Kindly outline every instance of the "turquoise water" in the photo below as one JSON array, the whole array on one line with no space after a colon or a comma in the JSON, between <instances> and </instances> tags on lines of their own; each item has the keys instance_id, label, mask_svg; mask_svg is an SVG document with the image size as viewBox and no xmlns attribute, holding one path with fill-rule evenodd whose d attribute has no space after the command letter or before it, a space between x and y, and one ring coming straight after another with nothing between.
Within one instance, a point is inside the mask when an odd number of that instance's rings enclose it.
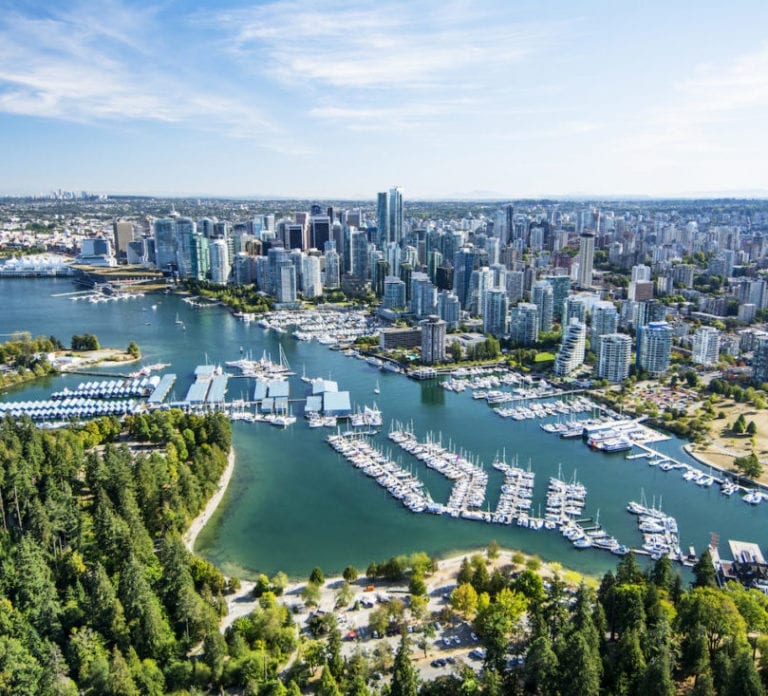
<instances>
[{"instance_id":1,"label":"turquoise water","mask_svg":"<svg viewBox=\"0 0 768 696\"><path fill-rule=\"evenodd\" d=\"M469 393L446 392L434 382L415 382L399 375L378 372L362 361L351 359L315 343L304 343L238 321L222 308L195 309L169 294L95 305L52 296L75 289L65 280L0 280L0 334L21 330L56 336L67 344L73 333L96 333L103 346L124 347L134 339L143 350L143 363L170 362L177 376L176 397L184 397L196 364L238 359L241 347L258 358L265 349L276 358L281 344L295 372L337 380L340 388L351 392L353 404L379 404L386 426L376 440L392 451L393 457L418 472L435 500L447 501L450 483L390 443L385 434L392 419L410 422L421 437L431 430L480 458L489 472L488 501L494 509L502 476L490 466L496 453L505 450L508 462L515 454L522 465L529 461L537 475L534 508L544 502L548 477L561 469L566 478L576 473L588 490L586 515L600 514L600 523L623 543L638 546L641 542L635 518L624 510L627 502L644 492L649 502L663 498L663 508L678 519L682 548L704 549L713 531L724 541L730 538L763 543L768 506L749 507L737 497L725 498L716 486L705 490L683 480L679 472L663 472L641 460L626 461L623 454L608 455L590 452L581 441L561 440L540 430L538 422L497 418L485 403L472 400ZM370 561L419 550L440 554L483 546L492 540L585 572L600 573L615 566L616 556L596 550L578 551L558 534L408 512L382 488L339 456L324 442L328 429L310 429L302 419L284 432L264 424L233 423L237 463L230 488L219 510L198 538L197 550L228 573L246 575L283 570L293 576L305 576L316 565L329 573L351 563L364 568ZM45 380L3 395L8 399L43 398L54 388L83 382L83 377L70 376ZM654 447L681 460L696 463L681 450L682 441L673 438ZM251 380L230 380L229 399L250 393ZM292 398L306 394L306 384L292 377ZM187 331L175 326L177 312ZM372 394L378 378L382 393Z\"/></svg>"}]
</instances>

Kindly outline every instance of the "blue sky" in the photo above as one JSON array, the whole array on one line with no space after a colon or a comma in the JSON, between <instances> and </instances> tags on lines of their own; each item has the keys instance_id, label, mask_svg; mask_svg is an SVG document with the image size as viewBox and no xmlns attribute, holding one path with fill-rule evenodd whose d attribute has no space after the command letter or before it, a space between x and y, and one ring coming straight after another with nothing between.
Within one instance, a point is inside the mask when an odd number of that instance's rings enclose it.
<instances>
[{"instance_id":1,"label":"blue sky","mask_svg":"<svg viewBox=\"0 0 768 696\"><path fill-rule=\"evenodd\" d=\"M121 193L372 198L375 192L399 183L409 198L496 195L513 198L546 195L662 195L768 189L768 4L765 0L725 2L537 1L404 1L146 2L19 2L0 0L0 194L42 193L57 188Z\"/></svg>"}]
</instances>

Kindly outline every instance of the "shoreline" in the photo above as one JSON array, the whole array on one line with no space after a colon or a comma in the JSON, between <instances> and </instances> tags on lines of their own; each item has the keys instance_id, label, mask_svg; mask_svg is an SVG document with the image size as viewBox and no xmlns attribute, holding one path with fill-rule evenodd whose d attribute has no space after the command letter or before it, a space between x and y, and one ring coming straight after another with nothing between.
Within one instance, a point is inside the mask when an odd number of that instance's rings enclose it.
<instances>
[{"instance_id":1,"label":"shoreline","mask_svg":"<svg viewBox=\"0 0 768 696\"><path fill-rule=\"evenodd\" d=\"M512 548L502 548L496 560L487 559L487 546L481 546L472 550L458 551L438 560L438 570L425 576L428 591L427 596L436 604L448 586L455 586L455 577L459 572L463 559L478 554L484 557L489 571L506 566L513 566L522 570L530 560L534 559L540 563L535 573L543 578L550 578L555 574L570 584L576 584L577 579L597 588L601 576L579 572L562 565L559 561L545 561L535 554L526 553ZM241 587L236 593L226 595L228 614L221 619L220 628L222 632L238 618L250 614L259 604L259 599L254 597L252 593L256 583L253 579L241 579ZM382 579L368 580L363 569L358 569L360 576L351 584L355 601L365 595L368 586L373 585L377 593L386 593L407 594L408 578L394 582ZM336 591L344 582L342 575L335 574L326 578L321 588L321 594L317 609L327 612L345 613L346 609L336 607ZM307 584L307 580L292 578L278 599L281 604L290 605L301 601L301 592ZM304 607L298 616L299 620L307 618L313 607ZM512 557L519 553L523 555L523 564L513 564ZM435 605L431 609L438 612L439 606Z\"/></svg>"},{"instance_id":2,"label":"shoreline","mask_svg":"<svg viewBox=\"0 0 768 696\"><path fill-rule=\"evenodd\" d=\"M744 483L739 484L747 488L752 487L768 490L768 485L760 481L739 477L737 473L731 468L726 468L721 465L710 462L703 453L696 452L693 448L693 443L688 443L683 446L684 451L701 464L719 472L733 480L738 482L743 481L748 481L751 486L745 486Z\"/></svg>"},{"instance_id":3,"label":"shoreline","mask_svg":"<svg viewBox=\"0 0 768 696\"><path fill-rule=\"evenodd\" d=\"M192 521L187 529L182 536L182 540L186 549L191 553L194 553L194 547L196 539L202 530L216 511L224 496L228 488L235 466L235 454L234 447L230 447L227 465L222 474L219 480L217 489L209 499L204 509Z\"/></svg>"}]
</instances>

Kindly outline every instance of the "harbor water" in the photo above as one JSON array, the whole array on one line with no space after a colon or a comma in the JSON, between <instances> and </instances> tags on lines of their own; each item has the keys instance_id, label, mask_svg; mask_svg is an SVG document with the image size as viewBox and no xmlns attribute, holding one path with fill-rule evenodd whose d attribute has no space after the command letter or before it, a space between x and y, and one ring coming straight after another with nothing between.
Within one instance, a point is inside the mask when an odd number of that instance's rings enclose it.
<instances>
[{"instance_id":1,"label":"harbor water","mask_svg":"<svg viewBox=\"0 0 768 696\"><path fill-rule=\"evenodd\" d=\"M393 419L409 425L421 440L429 433L485 466L488 476L486 508L494 511L504 475L490 465L497 455L536 473L532 513L544 510L549 477L561 472L564 480L574 476L588 489L584 516L597 517L608 533L630 547L639 547L643 541L634 516L625 511L627 503L644 495L649 505L660 502L665 512L678 520L681 548L703 550L716 532L724 556L728 557L727 538L763 543L768 504L749 506L738 495L723 497L718 486L703 488L683 479L680 470L666 472L648 465L648 459L627 460L624 453L607 454L590 451L580 439L566 440L540 430L541 420L518 421L498 417L484 401L472 399L470 390L459 394L442 389L436 380L418 382L373 367L314 342L303 342L238 320L222 307L191 307L176 296L159 294L95 304L68 297L76 288L65 279L1 279L0 284L0 333L6 341L15 330L56 337L66 344L73 334L94 333L105 347L125 348L132 339L142 348L142 364L166 362L178 377L174 390L179 400L192 382L194 366L205 363L222 364L249 354L258 359L264 351L277 358L280 345L297 376L291 378L291 399L307 395L301 375L331 379L350 392L353 406L379 405L385 426L372 440L396 462L418 475L435 501L447 502L452 483L389 441L386 434ZM411 512L326 444L329 429L308 427L299 404L292 405L298 422L284 431L262 423L232 423L237 463L229 490L216 514L198 537L196 550L226 571L243 577L282 570L293 576L305 576L314 565L335 573L349 563L364 568L371 561L420 550L439 555L482 547L492 540L587 573L600 574L616 565L617 558L604 550L578 550L555 530L538 530ZM46 399L53 390L74 386L88 378L68 375L38 381L3 393L2 400ZM668 456L698 466L682 449L684 442L674 437L651 446ZM254 388L251 378L230 379L227 399L248 398ZM98 369L104 372L131 371L124 368Z\"/></svg>"}]
</instances>

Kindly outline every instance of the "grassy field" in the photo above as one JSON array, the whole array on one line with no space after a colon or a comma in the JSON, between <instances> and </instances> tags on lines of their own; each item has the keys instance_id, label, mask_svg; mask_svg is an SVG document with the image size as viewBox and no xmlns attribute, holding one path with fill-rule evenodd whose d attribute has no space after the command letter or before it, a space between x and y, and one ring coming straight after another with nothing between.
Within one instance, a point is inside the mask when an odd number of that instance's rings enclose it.
<instances>
[{"instance_id":1,"label":"grassy field","mask_svg":"<svg viewBox=\"0 0 768 696\"><path fill-rule=\"evenodd\" d=\"M714 406L719 415L720 411L726 416L712 421L710 442L695 446L693 450L699 458L719 467L732 470L734 458L750 454L754 450L765 470L758 481L768 484L768 410L757 409L750 404L736 403L728 399L721 399ZM755 437L746 434L738 436L729 429L742 413L747 423L754 420L757 430Z\"/></svg>"}]
</instances>

